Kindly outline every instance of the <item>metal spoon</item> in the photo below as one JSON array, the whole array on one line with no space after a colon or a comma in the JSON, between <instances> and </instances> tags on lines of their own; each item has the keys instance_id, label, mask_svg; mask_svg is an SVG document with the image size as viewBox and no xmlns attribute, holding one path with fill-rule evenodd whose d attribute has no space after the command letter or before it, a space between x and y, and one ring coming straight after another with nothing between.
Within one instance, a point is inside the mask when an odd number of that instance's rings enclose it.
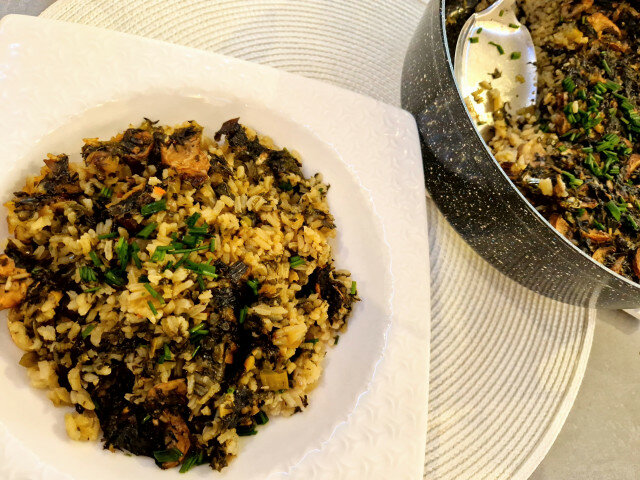
<instances>
[{"instance_id":1,"label":"metal spoon","mask_svg":"<svg viewBox=\"0 0 640 480\"><path fill-rule=\"evenodd\" d=\"M472 115L481 132L493 123L492 106L483 88L479 87L481 82L489 82L493 88L498 90L508 112L514 114L527 107L534 105L536 101L537 83L536 54L530 31L518 21L515 11L515 0L498 0L488 8L471 16L464 25L458 38L454 66L457 83L464 99L468 99L467 104L478 115Z\"/></svg>"}]
</instances>

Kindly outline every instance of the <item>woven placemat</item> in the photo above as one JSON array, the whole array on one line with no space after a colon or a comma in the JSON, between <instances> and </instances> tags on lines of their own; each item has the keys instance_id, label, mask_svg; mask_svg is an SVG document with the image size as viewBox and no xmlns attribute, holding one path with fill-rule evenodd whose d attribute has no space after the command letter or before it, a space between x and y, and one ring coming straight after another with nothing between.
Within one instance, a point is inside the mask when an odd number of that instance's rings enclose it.
<instances>
[{"instance_id":1,"label":"woven placemat","mask_svg":"<svg viewBox=\"0 0 640 480\"><path fill-rule=\"evenodd\" d=\"M574 401L585 367L592 340L595 312L562 304L531 293L494 270L470 249L447 224L432 203L428 202L431 246L432 332L428 437L425 460L425 479L527 479L551 447ZM327 81L393 104L399 104L402 62L409 41L425 6L419 0L297 0L131 0L59 0L43 13L44 17L103 27L226 54Z\"/></svg>"}]
</instances>

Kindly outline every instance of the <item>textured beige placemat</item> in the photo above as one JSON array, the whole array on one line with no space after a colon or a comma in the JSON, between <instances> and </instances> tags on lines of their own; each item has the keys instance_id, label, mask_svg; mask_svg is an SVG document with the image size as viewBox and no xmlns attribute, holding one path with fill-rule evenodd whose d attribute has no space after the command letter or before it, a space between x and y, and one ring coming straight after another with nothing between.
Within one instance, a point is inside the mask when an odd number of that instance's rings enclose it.
<instances>
[{"instance_id":1,"label":"textured beige placemat","mask_svg":"<svg viewBox=\"0 0 640 480\"><path fill-rule=\"evenodd\" d=\"M428 439L426 448L425 477L431 479L526 479L548 451L571 407L583 375L593 335L594 312L557 303L527 291L491 268L454 233L429 201L432 296L432 332ZM196 0L60 0L42 14L46 17L105 27L222 53L331 82L392 104L399 104L401 66L408 43L425 5L417 0L376 1L372 0L230 0L218 1Z\"/></svg>"}]
</instances>

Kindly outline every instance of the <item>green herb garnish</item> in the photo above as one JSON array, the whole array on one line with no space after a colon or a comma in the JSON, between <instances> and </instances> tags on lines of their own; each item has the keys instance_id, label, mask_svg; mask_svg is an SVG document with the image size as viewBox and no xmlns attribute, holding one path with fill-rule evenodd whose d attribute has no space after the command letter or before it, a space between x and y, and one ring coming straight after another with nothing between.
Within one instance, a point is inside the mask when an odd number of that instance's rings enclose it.
<instances>
[{"instance_id":1,"label":"green herb garnish","mask_svg":"<svg viewBox=\"0 0 640 480\"><path fill-rule=\"evenodd\" d=\"M352 281L350 290L350 294L352 295L356 295L357 291L357 285L356 281Z\"/></svg>"},{"instance_id":2,"label":"green herb garnish","mask_svg":"<svg viewBox=\"0 0 640 480\"><path fill-rule=\"evenodd\" d=\"M511 60L517 60L521 58L521 52L515 51L517 52L512 52L511 57L510 55Z\"/></svg>"},{"instance_id":3,"label":"green herb garnish","mask_svg":"<svg viewBox=\"0 0 640 480\"><path fill-rule=\"evenodd\" d=\"M165 301L161 294L156 291L151 284L145 282L144 287L149 293L152 297L159 301L161 305L165 305Z\"/></svg>"},{"instance_id":4,"label":"green herb garnish","mask_svg":"<svg viewBox=\"0 0 640 480\"><path fill-rule=\"evenodd\" d=\"M470 43L474 44L479 42L479 38L477 37L470 37L469 42L470 40Z\"/></svg>"},{"instance_id":5,"label":"green herb garnish","mask_svg":"<svg viewBox=\"0 0 640 480\"><path fill-rule=\"evenodd\" d=\"M157 223L153 222L144 227L144 228L137 233L136 237L147 239L151 234L157 227Z\"/></svg>"},{"instance_id":6,"label":"green herb garnish","mask_svg":"<svg viewBox=\"0 0 640 480\"><path fill-rule=\"evenodd\" d=\"M489 44L495 47L498 51L500 55L503 55L505 52L502 46L501 45L496 43L492 41L490 41Z\"/></svg>"},{"instance_id":7,"label":"green herb garnish","mask_svg":"<svg viewBox=\"0 0 640 480\"><path fill-rule=\"evenodd\" d=\"M97 238L100 240L106 239L110 239L114 238L118 236L118 233L116 232L111 232L111 233L99 235L98 236Z\"/></svg>"},{"instance_id":8,"label":"green herb garnish","mask_svg":"<svg viewBox=\"0 0 640 480\"><path fill-rule=\"evenodd\" d=\"M101 268L103 265L102 261L100 259L96 253L93 250L89 252L89 255L92 261L97 268Z\"/></svg>"},{"instance_id":9,"label":"green herb garnish","mask_svg":"<svg viewBox=\"0 0 640 480\"><path fill-rule=\"evenodd\" d=\"M262 411L260 411L253 417L257 425L263 425L267 423L268 423L269 419L266 413Z\"/></svg>"},{"instance_id":10,"label":"green herb garnish","mask_svg":"<svg viewBox=\"0 0 640 480\"><path fill-rule=\"evenodd\" d=\"M289 259L290 265L291 268L295 268L297 267L305 264L305 260L298 256L294 256Z\"/></svg>"},{"instance_id":11,"label":"green herb garnish","mask_svg":"<svg viewBox=\"0 0 640 480\"><path fill-rule=\"evenodd\" d=\"M166 199L160 200L146 205L141 208L141 214L144 216L149 216L156 213L166 210Z\"/></svg>"},{"instance_id":12,"label":"green herb garnish","mask_svg":"<svg viewBox=\"0 0 640 480\"><path fill-rule=\"evenodd\" d=\"M151 301L147 301L148 305L153 315L156 316L158 315L158 312L156 308Z\"/></svg>"},{"instance_id":13,"label":"green herb garnish","mask_svg":"<svg viewBox=\"0 0 640 480\"><path fill-rule=\"evenodd\" d=\"M246 318L248 312L248 308L249 307L245 306L240 310L239 319L239 324L243 324Z\"/></svg>"},{"instance_id":14,"label":"green herb garnish","mask_svg":"<svg viewBox=\"0 0 640 480\"><path fill-rule=\"evenodd\" d=\"M83 293L93 293L98 291L101 290L102 287L98 286L83 290Z\"/></svg>"},{"instance_id":15,"label":"green herb garnish","mask_svg":"<svg viewBox=\"0 0 640 480\"><path fill-rule=\"evenodd\" d=\"M155 451L154 450L153 455L158 463L170 463L179 461L182 456L182 452L176 448L170 448L172 449Z\"/></svg>"},{"instance_id":16,"label":"green herb garnish","mask_svg":"<svg viewBox=\"0 0 640 480\"><path fill-rule=\"evenodd\" d=\"M88 283L97 281L97 276L94 270L90 267L86 266L82 266L79 270L79 274L82 281Z\"/></svg>"},{"instance_id":17,"label":"green herb garnish","mask_svg":"<svg viewBox=\"0 0 640 480\"><path fill-rule=\"evenodd\" d=\"M252 290L255 296L256 295L257 297L258 293L258 289L259 285L258 281L254 280L249 280L248 279L247 284Z\"/></svg>"},{"instance_id":18,"label":"green herb garnish","mask_svg":"<svg viewBox=\"0 0 640 480\"><path fill-rule=\"evenodd\" d=\"M570 77L565 77L565 78L562 82L563 89L569 93L571 93L575 90L576 86L576 85L572 78Z\"/></svg>"},{"instance_id":19,"label":"green herb garnish","mask_svg":"<svg viewBox=\"0 0 640 480\"><path fill-rule=\"evenodd\" d=\"M94 329L96 325L95 324L91 324L84 328L81 333L82 338L85 339L89 336Z\"/></svg>"},{"instance_id":20,"label":"green herb garnish","mask_svg":"<svg viewBox=\"0 0 640 480\"><path fill-rule=\"evenodd\" d=\"M191 216L187 218L186 223L188 227L194 227L201 215L200 213L196 212L191 215Z\"/></svg>"},{"instance_id":21,"label":"green herb garnish","mask_svg":"<svg viewBox=\"0 0 640 480\"><path fill-rule=\"evenodd\" d=\"M105 273L105 279L108 284L116 287L123 286L125 282L124 279L117 275L115 271L111 270L110 270Z\"/></svg>"},{"instance_id":22,"label":"green herb garnish","mask_svg":"<svg viewBox=\"0 0 640 480\"><path fill-rule=\"evenodd\" d=\"M619 221L621 217L621 212L619 208L614 201L610 201L605 204L606 208L614 219L617 221Z\"/></svg>"},{"instance_id":23,"label":"green herb garnish","mask_svg":"<svg viewBox=\"0 0 640 480\"><path fill-rule=\"evenodd\" d=\"M162 364L167 361L171 361L173 358L172 354L167 344L166 343L163 347L163 351L161 355L160 355L157 363Z\"/></svg>"}]
</instances>

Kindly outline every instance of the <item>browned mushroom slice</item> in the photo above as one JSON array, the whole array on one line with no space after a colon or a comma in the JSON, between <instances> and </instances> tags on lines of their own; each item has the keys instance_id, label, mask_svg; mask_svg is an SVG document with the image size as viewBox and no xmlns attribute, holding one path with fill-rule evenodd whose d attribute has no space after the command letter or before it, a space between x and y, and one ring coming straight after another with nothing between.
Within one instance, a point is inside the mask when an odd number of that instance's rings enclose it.
<instances>
[{"instance_id":1,"label":"browned mushroom slice","mask_svg":"<svg viewBox=\"0 0 640 480\"><path fill-rule=\"evenodd\" d=\"M3 253L0 257L0 289L0 310L16 307L23 301L26 296L27 289L31 281L25 269L17 268L13 260ZM14 276L19 278L9 279Z\"/></svg>"},{"instance_id":2,"label":"browned mushroom slice","mask_svg":"<svg viewBox=\"0 0 640 480\"><path fill-rule=\"evenodd\" d=\"M102 179L116 172L118 168L118 160L111 155L107 150L95 150L87 155L85 161L88 166L94 166L98 174L98 178Z\"/></svg>"},{"instance_id":3,"label":"browned mushroom slice","mask_svg":"<svg viewBox=\"0 0 640 480\"><path fill-rule=\"evenodd\" d=\"M640 249L638 249L635 254L632 262L632 268L634 272L637 277L640 277Z\"/></svg>"},{"instance_id":4,"label":"browned mushroom slice","mask_svg":"<svg viewBox=\"0 0 640 480\"><path fill-rule=\"evenodd\" d=\"M603 247L599 248L593 253L592 258L600 263L604 264L607 255L612 251L613 251L613 247Z\"/></svg>"},{"instance_id":5,"label":"browned mushroom slice","mask_svg":"<svg viewBox=\"0 0 640 480\"><path fill-rule=\"evenodd\" d=\"M591 241L596 244L605 243L612 240L612 236L605 232L591 229L587 232L583 231L581 232L583 236Z\"/></svg>"},{"instance_id":6,"label":"browned mushroom slice","mask_svg":"<svg viewBox=\"0 0 640 480\"><path fill-rule=\"evenodd\" d=\"M613 32L620 37L621 32L617 25L602 13L597 12L587 17L587 20L596 32L599 39L604 32L608 30Z\"/></svg>"},{"instance_id":7,"label":"browned mushroom slice","mask_svg":"<svg viewBox=\"0 0 640 480\"><path fill-rule=\"evenodd\" d=\"M206 178L210 165L209 157L201 146L202 129L190 126L183 129L179 129L170 138L170 143L161 146L161 152L162 163L172 167L180 174L190 179L197 181L202 181ZM184 135L180 135L183 131L188 132Z\"/></svg>"},{"instance_id":8,"label":"browned mushroom slice","mask_svg":"<svg viewBox=\"0 0 640 480\"><path fill-rule=\"evenodd\" d=\"M631 177L631 176L634 172L640 165L640 154L632 154L629 158L627 169L626 176L627 179Z\"/></svg>"},{"instance_id":9,"label":"browned mushroom slice","mask_svg":"<svg viewBox=\"0 0 640 480\"><path fill-rule=\"evenodd\" d=\"M165 435L165 442L167 450L175 448L181 452L181 457L176 461L162 463L161 468L168 469L180 465L186 456L191 446L190 433L187 425L182 417L178 414L172 413L168 410L164 410L159 419L162 423L166 424L167 428Z\"/></svg>"},{"instance_id":10,"label":"browned mushroom slice","mask_svg":"<svg viewBox=\"0 0 640 480\"><path fill-rule=\"evenodd\" d=\"M569 230L569 225L560 214L553 214L549 219L550 224L560 233L565 236L566 236Z\"/></svg>"},{"instance_id":11,"label":"browned mushroom slice","mask_svg":"<svg viewBox=\"0 0 640 480\"><path fill-rule=\"evenodd\" d=\"M620 256L622 257L617 258L613 265L611 266L611 270L615 272L616 273L621 274L626 258L625 256Z\"/></svg>"},{"instance_id":12,"label":"browned mushroom slice","mask_svg":"<svg viewBox=\"0 0 640 480\"><path fill-rule=\"evenodd\" d=\"M167 397L171 395L181 395L183 396L187 394L187 387L186 383L184 379L176 379L171 381L163 383L158 384L152 387L149 391L147 396L149 400L153 400L164 397Z\"/></svg>"}]
</instances>

